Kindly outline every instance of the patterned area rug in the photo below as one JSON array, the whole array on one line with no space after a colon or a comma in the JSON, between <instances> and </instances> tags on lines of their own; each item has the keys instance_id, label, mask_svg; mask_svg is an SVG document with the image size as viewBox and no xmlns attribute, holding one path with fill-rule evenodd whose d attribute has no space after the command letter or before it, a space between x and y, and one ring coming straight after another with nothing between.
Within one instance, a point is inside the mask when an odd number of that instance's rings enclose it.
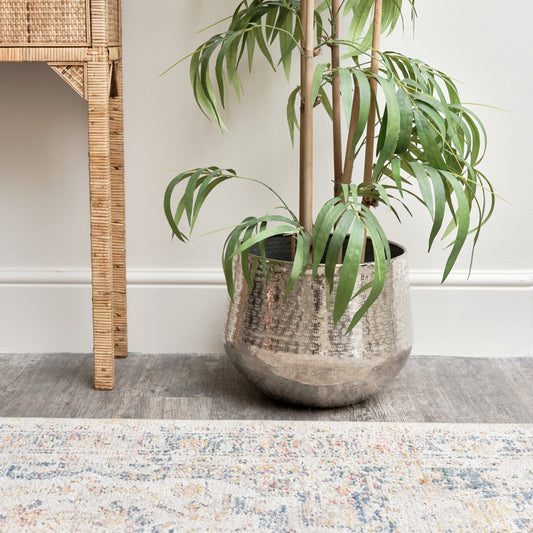
<instances>
[{"instance_id":1,"label":"patterned area rug","mask_svg":"<svg viewBox=\"0 0 533 533\"><path fill-rule=\"evenodd\" d=\"M235 532L419 532L533 532L533 426L503 425L458 425L282 422L35 419L0 419L0 532L20 531Z\"/></svg>"}]
</instances>

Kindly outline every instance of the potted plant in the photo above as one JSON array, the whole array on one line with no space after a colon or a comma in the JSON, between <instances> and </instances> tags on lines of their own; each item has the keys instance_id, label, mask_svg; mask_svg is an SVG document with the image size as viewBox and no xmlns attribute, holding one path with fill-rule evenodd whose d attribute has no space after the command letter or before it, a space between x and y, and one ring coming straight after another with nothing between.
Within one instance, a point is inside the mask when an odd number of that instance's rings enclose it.
<instances>
[{"instance_id":1,"label":"potted plant","mask_svg":"<svg viewBox=\"0 0 533 533\"><path fill-rule=\"evenodd\" d=\"M401 369L412 347L406 252L401 246L389 242L374 212L378 204L400 219L399 207L410 213L408 199L425 205L431 217L429 249L439 234L451 241L442 281L448 276L469 234L473 235L472 254L481 229L494 211L493 187L479 169L486 142L485 129L475 114L461 103L456 85L449 76L418 59L380 50L380 35L391 32L402 18L402 0L318 0L317 6L313 0L242 0L231 15L228 29L211 37L190 55L190 76L195 99L201 110L224 128L220 112L230 89L241 91L239 66L247 60L251 70L255 53L262 53L275 69L274 47L280 50L279 60L288 78L296 56L300 58L301 84L290 93L286 109L291 139L300 129L300 203L298 217L269 186L257 180L280 200L282 213L248 217L232 229L223 248L223 268L231 301L225 331L225 350L239 369L266 394L287 402L321 407L351 404L376 392ZM183 242L190 238L180 227L185 222L192 231L205 198L224 181L248 179L232 170L211 166L183 172L169 183L164 200L165 214L175 236ZM313 108L322 107L332 119L334 168L332 193L313 221L312 196ZM362 178L352 179L355 158L365 158ZM342 115L346 116L345 141L342 145ZM414 0L407 2L412 18L416 16ZM174 204L177 186L185 186Z\"/></svg>"}]
</instances>

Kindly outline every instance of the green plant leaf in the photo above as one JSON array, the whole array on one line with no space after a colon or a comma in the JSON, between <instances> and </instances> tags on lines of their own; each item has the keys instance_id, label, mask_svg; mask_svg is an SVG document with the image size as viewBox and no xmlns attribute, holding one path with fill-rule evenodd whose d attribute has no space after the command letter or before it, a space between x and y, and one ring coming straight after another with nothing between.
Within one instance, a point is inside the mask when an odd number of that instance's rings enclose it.
<instances>
[{"instance_id":1,"label":"green plant leaf","mask_svg":"<svg viewBox=\"0 0 533 533\"><path fill-rule=\"evenodd\" d=\"M351 122L350 121L351 113L352 106L353 92L354 85L353 84L352 75L350 71L341 67L338 71L338 75L340 84L341 94L341 100L347 123Z\"/></svg>"},{"instance_id":2,"label":"green plant leaf","mask_svg":"<svg viewBox=\"0 0 533 533\"><path fill-rule=\"evenodd\" d=\"M207 197L215 187L226 181L236 176L233 172L228 175L219 177L222 171L218 169L211 172L202 183L196 194L196 198L193 210L193 215L190 227L192 232L200 212L200 210L204 203Z\"/></svg>"},{"instance_id":3,"label":"green plant leaf","mask_svg":"<svg viewBox=\"0 0 533 533\"><path fill-rule=\"evenodd\" d=\"M297 225L297 218L280 196L270 187L261 181L236 175L234 169L224 169L214 166L190 170L181 173L170 182L164 194L163 205L165 215L174 235L184 242L188 240L187 236L179 229L179 225L185 213L191 230L193 229L203 203L215 187L230 179L236 179L254 182L259 184L266 188L282 202L282 206L292 218L275 215L270 215L268 220L288 223ZM177 186L187 180L189 180L173 215L171 202ZM256 220L265 220L261 218Z\"/></svg>"},{"instance_id":4,"label":"green plant leaf","mask_svg":"<svg viewBox=\"0 0 533 533\"><path fill-rule=\"evenodd\" d=\"M433 220L435 219L435 207L431 182L427 174L426 169L423 165L416 161L411 161L409 164L410 169L417 180L421 194L422 194L423 202L427 208Z\"/></svg>"},{"instance_id":5,"label":"green plant leaf","mask_svg":"<svg viewBox=\"0 0 533 533\"><path fill-rule=\"evenodd\" d=\"M199 177L204 173L204 169L197 169L189 177L183 198L185 209L186 215L192 232L193 227L191 227L193 207L193 199L194 193L196 189Z\"/></svg>"},{"instance_id":6,"label":"green plant leaf","mask_svg":"<svg viewBox=\"0 0 533 533\"><path fill-rule=\"evenodd\" d=\"M345 311L351 299L357 279L361 258L365 236L365 227L361 220L355 216L351 229L351 233L347 245L342 267L341 267L338 280L333 313L334 323L337 323Z\"/></svg>"},{"instance_id":7,"label":"green plant leaf","mask_svg":"<svg viewBox=\"0 0 533 533\"><path fill-rule=\"evenodd\" d=\"M389 197L385 188L382 184L378 183L373 184L374 188L375 187L379 194L379 200L383 202L390 210L391 206Z\"/></svg>"},{"instance_id":8,"label":"green plant leaf","mask_svg":"<svg viewBox=\"0 0 533 533\"><path fill-rule=\"evenodd\" d=\"M298 119L296 111L296 102L297 98L300 93L300 88L299 86L291 92L288 100L287 107L287 120L289 128L290 136L292 145L294 146L294 141L295 129L298 128L299 129Z\"/></svg>"},{"instance_id":9,"label":"green plant leaf","mask_svg":"<svg viewBox=\"0 0 533 533\"><path fill-rule=\"evenodd\" d=\"M297 241L295 255L292 269L285 293L285 297L290 292L299 278L302 272L306 267L308 265L310 252L310 243L309 239L305 233L301 232L297 234Z\"/></svg>"},{"instance_id":10,"label":"green plant leaf","mask_svg":"<svg viewBox=\"0 0 533 533\"><path fill-rule=\"evenodd\" d=\"M361 218L365 225L368 235L373 241L377 241L379 239L381 247L383 251L383 257L385 258L386 266L385 271L388 267L388 265L391 258L391 253L389 243L385 233L377 218L371 210L371 209L363 205L360 206L361 214ZM375 261L379 261L382 256L378 255Z\"/></svg>"},{"instance_id":11,"label":"green plant leaf","mask_svg":"<svg viewBox=\"0 0 533 533\"><path fill-rule=\"evenodd\" d=\"M396 94L400 113L400 130L397 144L395 150L395 154L401 154L406 152L409 145L413 124L413 111L410 103L403 90L398 90Z\"/></svg>"},{"instance_id":12,"label":"green plant leaf","mask_svg":"<svg viewBox=\"0 0 533 533\"><path fill-rule=\"evenodd\" d=\"M313 105L319 93L320 88L322 81L322 77L325 69L329 67L330 64L324 63L317 65L315 69L313 77L312 92L312 99Z\"/></svg>"},{"instance_id":13,"label":"green plant leaf","mask_svg":"<svg viewBox=\"0 0 533 533\"><path fill-rule=\"evenodd\" d=\"M472 144L470 157L470 161L473 166L477 165L483 159L485 151L486 141L486 133L485 128L482 123L476 115L470 111L465 111L463 114L463 119L467 124L472 137Z\"/></svg>"},{"instance_id":14,"label":"green plant leaf","mask_svg":"<svg viewBox=\"0 0 533 533\"><path fill-rule=\"evenodd\" d=\"M240 254L244 250L248 249L252 246L257 243L266 241L270 237L278 235L290 234L295 233L295 226L286 224L263 229L258 232L252 237L242 242L236 249L233 253L233 256Z\"/></svg>"},{"instance_id":15,"label":"green plant leaf","mask_svg":"<svg viewBox=\"0 0 533 533\"><path fill-rule=\"evenodd\" d=\"M467 237L470 224L470 207L465 192L456 177L448 171L441 171L440 174L453 188L457 202L456 221L457 219L457 232L453 247L446 263L442 281L446 279L454 265Z\"/></svg>"},{"instance_id":16,"label":"green plant leaf","mask_svg":"<svg viewBox=\"0 0 533 533\"><path fill-rule=\"evenodd\" d=\"M275 23L278 13L279 8L269 10L266 16L265 23L266 25L265 30L266 40L272 42L272 35L275 29Z\"/></svg>"},{"instance_id":17,"label":"green plant leaf","mask_svg":"<svg viewBox=\"0 0 533 533\"><path fill-rule=\"evenodd\" d=\"M388 118L387 107L385 106L382 119L381 120L378 137L376 145L376 153L380 153L383 147L385 139Z\"/></svg>"},{"instance_id":18,"label":"green plant leaf","mask_svg":"<svg viewBox=\"0 0 533 533\"><path fill-rule=\"evenodd\" d=\"M325 274L328 284L330 292L333 290L334 276L335 270L340 258L344 242L351 228L356 216L355 212L351 209L347 209L343 214L334 228L328 248L325 264Z\"/></svg>"},{"instance_id":19,"label":"green plant leaf","mask_svg":"<svg viewBox=\"0 0 533 533\"><path fill-rule=\"evenodd\" d=\"M384 236L383 231L377 220L368 209L364 208L365 225L369 236L372 242L374 254L374 263L375 267L374 274L374 278L372 282L356 292L357 296L361 294L364 289L370 288L370 292L362 305L354 315L345 333L349 333L357 324L366 313L379 296L384 288L388 266L388 262L390 255L390 251L388 242Z\"/></svg>"},{"instance_id":20,"label":"green plant leaf","mask_svg":"<svg viewBox=\"0 0 533 533\"><path fill-rule=\"evenodd\" d=\"M414 109L414 117L417 130L423 149L428 161L434 169L445 169L446 165L441 152L441 148L436 138L435 130L430 125L428 121L422 113L418 109Z\"/></svg>"},{"instance_id":21,"label":"green plant leaf","mask_svg":"<svg viewBox=\"0 0 533 533\"><path fill-rule=\"evenodd\" d=\"M261 239L258 243L259 247L260 259L264 275L267 276L268 268L267 263L266 252L265 239ZM260 232L266 230L267 226L267 221L262 221L260 224Z\"/></svg>"},{"instance_id":22,"label":"green plant leaf","mask_svg":"<svg viewBox=\"0 0 533 533\"><path fill-rule=\"evenodd\" d=\"M209 61L216 49L223 40L223 36L216 36L211 44L204 50L200 59L198 81L201 88L201 95L208 105L205 106L209 109L210 108L215 111L215 117L219 122L220 118L217 109L216 97L211 82L209 70Z\"/></svg>"},{"instance_id":23,"label":"green plant leaf","mask_svg":"<svg viewBox=\"0 0 533 533\"><path fill-rule=\"evenodd\" d=\"M357 47L350 52L354 55L358 55L368 50L371 44L372 32L372 19L371 17L374 0L358 0L356 1L347 1L344 10L344 15L347 15L350 10L354 13L348 32L348 39L353 42L357 43Z\"/></svg>"},{"instance_id":24,"label":"green plant leaf","mask_svg":"<svg viewBox=\"0 0 533 533\"><path fill-rule=\"evenodd\" d=\"M228 294L233 302L234 296L233 265L234 252L240 241L240 235L247 226L247 222L251 219L246 219L242 223L236 226L228 236L224 244L222 256L222 263Z\"/></svg>"},{"instance_id":25,"label":"green plant leaf","mask_svg":"<svg viewBox=\"0 0 533 533\"><path fill-rule=\"evenodd\" d=\"M366 75L362 72L358 70L354 70L353 75L356 81L357 89L359 92L359 115L350 151L352 157L355 152L357 144L361 138L365 130L369 115L371 100L373 97L369 81Z\"/></svg>"},{"instance_id":26,"label":"green plant leaf","mask_svg":"<svg viewBox=\"0 0 533 533\"><path fill-rule=\"evenodd\" d=\"M377 81L382 88L386 98L387 116L387 121L385 129L385 135L382 147L379 153L373 172L373 180L377 180L386 162L392 155L396 148L400 132L401 118L399 105L394 85L388 80L378 76Z\"/></svg>"},{"instance_id":27,"label":"green plant leaf","mask_svg":"<svg viewBox=\"0 0 533 533\"><path fill-rule=\"evenodd\" d=\"M248 69L250 73L252 72L253 60L255 48L255 35L253 31L251 31L247 33L246 42L247 56L248 62Z\"/></svg>"},{"instance_id":28,"label":"green plant leaf","mask_svg":"<svg viewBox=\"0 0 533 533\"><path fill-rule=\"evenodd\" d=\"M244 278L250 291L253 287L253 283L250 270L249 259L249 250L247 249L241 253L241 265ZM243 235L243 240L245 241L251 238L253 234L255 227L254 225L249 225L246 229ZM245 220L245 222L250 221L254 218L250 217L250 218ZM230 260L233 261L233 259Z\"/></svg>"},{"instance_id":29,"label":"green plant leaf","mask_svg":"<svg viewBox=\"0 0 533 533\"><path fill-rule=\"evenodd\" d=\"M403 196L403 189L401 173L401 159L397 158L391 159L391 173L392 177L402 198Z\"/></svg>"},{"instance_id":30,"label":"green plant leaf","mask_svg":"<svg viewBox=\"0 0 533 533\"><path fill-rule=\"evenodd\" d=\"M276 70L276 68L273 60L267 45L263 36L262 28L258 27L255 31L255 36L256 42L264 56L267 60L273 69Z\"/></svg>"},{"instance_id":31,"label":"green plant leaf","mask_svg":"<svg viewBox=\"0 0 533 533\"><path fill-rule=\"evenodd\" d=\"M332 106L326 91L325 92L324 87L320 87L319 90L319 94L321 97L321 101L322 105L330 118L331 119L333 119L333 113Z\"/></svg>"},{"instance_id":32,"label":"green plant leaf","mask_svg":"<svg viewBox=\"0 0 533 533\"><path fill-rule=\"evenodd\" d=\"M324 206L317 217L313 232L313 277L315 278L317 274L319 265L321 261L329 239L335 224L337 223L342 214L346 209L347 205L338 198L333 198L333 202L329 201Z\"/></svg>"},{"instance_id":33,"label":"green plant leaf","mask_svg":"<svg viewBox=\"0 0 533 533\"><path fill-rule=\"evenodd\" d=\"M296 46L297 41L289 35L293 32L293 13L288 10L284 10L287 14L282 26L285 31L280 32L279 39L281 59L280 60L283 66L286 77L289 81L290 77L292 58L292 53Z\"/></svg>"},{"instance_id":34,"label":"green plant leaf","mask_svg":"<svg viewBox=\"0 0 533 533\"><path fill-rule=\"evenodd\" d=\"M199 60L200 56L199 53L194 53L191 59L190 70L190 78L194 96L197 104L201 111L207 118L214 117L219 125L221 124L221 119L217 109L212 100L206 92L200 78L199 67Z\"/></svg>"},{"instance_id":35,"label":"green plant leaf","mask_svg":"<svg viewBox=\"0 0 533 533\"><path fill-rule=\"evenodd\" d=\"M428 247L428 251L430 250L435 239L442 226L445 212L446 202L446 192L442 178L442 174L435 169L428 166L426 170L432 184L434 195L434 220L430 235Z\"/></svg>"}]
</instances>

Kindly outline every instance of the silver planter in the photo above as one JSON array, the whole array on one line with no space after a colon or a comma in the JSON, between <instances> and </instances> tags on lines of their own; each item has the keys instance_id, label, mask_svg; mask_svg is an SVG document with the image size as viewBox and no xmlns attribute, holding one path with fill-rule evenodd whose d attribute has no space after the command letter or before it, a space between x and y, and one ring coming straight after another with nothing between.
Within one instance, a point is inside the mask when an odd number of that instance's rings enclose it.
<instances>
[{"instance_id":1,"label":"silver planter","mask_svg":"<svg viewBox=\"0 0 533 533\"><path fill-rule=\"evenodd\" d=\"M404 249L392 243L393 256L383 292L356 327L349 334L345 333L354 313L360 306L365 295L354 298L339 323L333 324L333 296L329 295L323 265L314 281L308 269L286 298L284 295L293 263L279 259L290 253L290 242L284 238L277 238L267 243L267 257L271 257L267 279L260 266L255 273L252 292L243 277L240 264L235 265L235 291L234 302L230 302L225 330L225 350L232 362L256 387L269 396L282 402L313 407L337 407L353 404L377 392L391 380L403 367L412 348L412 329L407 262L407 255ZM360 265L357 289L374 278L374 262L367 262ZM340 264L335 275L337 281Z\"/></svg>"}]
</instances>

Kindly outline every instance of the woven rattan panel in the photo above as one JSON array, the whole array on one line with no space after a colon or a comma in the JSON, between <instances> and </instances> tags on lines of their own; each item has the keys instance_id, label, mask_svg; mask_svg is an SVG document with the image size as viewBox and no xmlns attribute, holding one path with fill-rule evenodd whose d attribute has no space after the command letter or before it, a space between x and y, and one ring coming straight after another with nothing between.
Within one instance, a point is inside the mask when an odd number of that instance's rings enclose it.
<instances>
[{"instance_id":1,"label":"woven rattan panel","mask_svg":"<svg viewBox=\"0 0 533 533\"><path fill-rule=\"evenodd\" d=\"M86 96L85 92L86 84L86 70L84 64L54 64L50 63L51 68L73 89L84 99Z\"/></svg>"},{"instance_id":2,"label":"woven rattan panel","mask_svg":"<svg viewBox=\"0 0 533 533\"><path fill-rule=\"evenodd\" d=\"M0 46L34 46L87 45L89 40L89 0L0 0Z\"/></svg>"},{"instance_id":3,"label":"woven rattan panel","mask_svg":"<svg viewBox=\"0 0 533 533\"><path fill-rule=\"evenodd\" d=\"M120 0L108 0L107 5L107 16L108 38L108 42L110 46L115 46L119 45L121 41L120 36Z\"/></svg>"}]
</instances>

